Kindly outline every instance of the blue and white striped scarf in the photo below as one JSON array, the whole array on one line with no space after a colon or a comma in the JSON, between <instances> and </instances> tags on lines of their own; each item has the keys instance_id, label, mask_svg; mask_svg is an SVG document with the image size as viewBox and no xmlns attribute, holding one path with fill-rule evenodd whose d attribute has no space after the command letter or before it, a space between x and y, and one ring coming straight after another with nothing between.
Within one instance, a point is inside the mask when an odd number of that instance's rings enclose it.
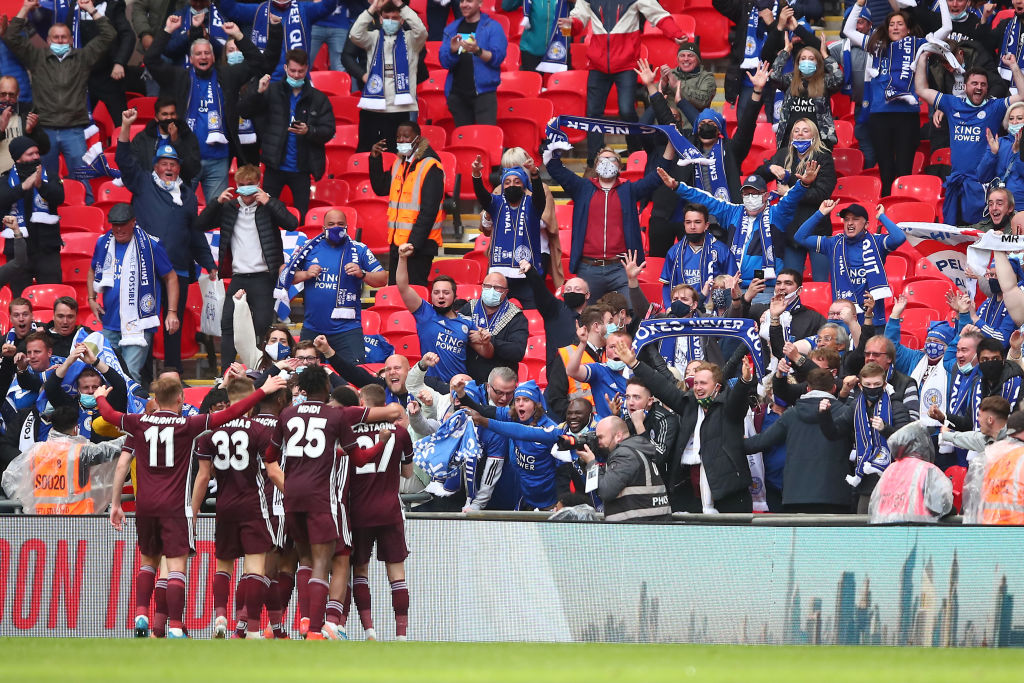
<instances>
[{"instance_id":1,"label":"blue and white striped scarf","mask_svg":"<svg viewBox=\"0 0 1024 683\"><path fill-rule=\"evenodd\" d=\"M856 450L856 459L855 478L861 478L866 474L879 473L870 469L882 471L890 464L891 456L887 442L880 432L871 426L871 419L879 416L886 425L892 424L891 400L889 393L889 385L885 385L885 389L869 415L866 395L862 391L857 400L854 417L854 423ZM865 465L871 465L866 473Z\"/></svg>"},{"instance_id":2,"label":"blue and white striped scarf","mask_svg":"<svg viewBox=\"0 0 1024 683\"><path fill-rule=\"evenodd\" d=\"M343 317L342 310L358 305L358 299L362 289L362 280L344 273L344 266L349 263L359 263L359 255L352 241L346 233L343 240L339 245L335 245L341 252L336 286L336 302L331 318L338 319ZM290 312L291 291L295 286L294 279L299 267L314 248L326 239L326 234L322 233L305 242L301 247L294 251L285 268L280 274L274 292L274 297L278 301L277 308L279 316L283 319L287 319Z\"/></svg>"},{"instance_id":3,"label":"blue and white striped scarf","mask_svg":"<svg viewBox=\"0 0 1024 683\"><path fill-rule=\"evenodd\" d=\"M385 64L384 45L386 41L386 33L380 29L368 71L368 77L358 104L359 108L374 111L384 111L387 107L385 91ZM410 92L410 83L408 49L404 28L400 27L398 33L393 36L391 52L392 56L394 91L394 105L401 106L415 104L416 100Z\"/></svg>"},{"instance_id":4,"label":"blue and white striped scarf","mask_svg":"<svg viewBox=\"0 0 1024 683\"><path fill-rule=\"evenodd\" d=\"M536 70L542 73L555 73L567 70L567 63L569 52L568 43L570 39L562 34L557 20L570 17L566 0L556 0L551 32L548 38L544 55ZM532 10L532 0L523 0L523 17L522 24L524 29L530 28L531 22L530 17Z\"/></svg>"},{"instance_id":5,"label":"blue and white striped scarf","mask_svg":"<svg viewBox=\"0 0 1024 683\"><path fill-rule=\"evenodd\" d=\"M866 290L870 292L875 301L894 296L889 286L880 247L877 242L879 238L865 230L860 236L862 259ZM856 301L861 298L856 295L852 281L849 275L849 264L847 249L854 244L843 236L839 236L833 246L832 259L832 279L834 299L848 299Z\"/></svg>"},{"instance_id":6,"label":"blue and white striped scarf","mask_svg":"<svg viewBox=\"0 0 1024 683\"><path fill-rule=\"evenodd\" d=\"M424 491L440 497L447 497L458 491L461 486L461 470L464 465L467 470L467 480L471 480L470 471L482 454L482 448L473 422L467 410L459 410L443 421L435 433L417 441L414 445L413 462L427 473L431 481Z\"/></svg>"},{"instance_id":7,"label":"blue and white striped scarf","mask_svg":"<svg viewBox=\"0 0 1024 683\"><path fill-rule=\"evenodd\" d=\"M286 15L282 19L285 41L282 47L282 53L292 49L301 49L309 53L309 43L306 26L303 21L298 0L292 0ZM262 2L257 9L251 32L251 41L262 51L266 49L270 30L270 2Z\"/></svg>"}]
</instances>

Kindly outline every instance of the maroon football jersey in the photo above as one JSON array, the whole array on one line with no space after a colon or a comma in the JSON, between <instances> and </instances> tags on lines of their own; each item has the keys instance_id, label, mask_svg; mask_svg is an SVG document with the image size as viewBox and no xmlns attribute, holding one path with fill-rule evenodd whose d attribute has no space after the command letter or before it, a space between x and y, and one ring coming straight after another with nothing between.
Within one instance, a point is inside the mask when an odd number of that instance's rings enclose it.
<instances>
[{"instance_id":1,"label":"maroon football jersey","mask_svg":"<svg viewBox=\"0 0 1024 683\"><path fill-rule=\"evenodd\" d=\"M355 438L351 430L352 424L363 420L368 412L367 408L336 408L312 400L299 405L286 407L282 412L272 441L273 447L268 462L280 460L286 464L284 505L286 512L324 512L337 514L339 502L336 462L336 447L346 448L355 444Z\"/></svg>"},{"instance_id":2,"label":"maroon football jersey","mask_svg":"<svg viewBox=\"0 0 1024 683\"><path fill-rule=\"evenodd\" d=\"M283 495L281 491L268 480L265 490L268 509L272 515L282 516L284 514L283 503ZM252 418L253 421L262 425L266 428L271 438L272 438L278 424L278 418L276 415L261 413ZM259 461L265 470L264 458L261 457ZM283 471L285 464L283 460L279 463Z\"/></svg>"},{"instance_id":3,"label":"maroon football jersey","mask_svg":"<svg viewBox=\"0 0 1024 683\"><path fill-rule=\"evenodd\" d=\"M117 426L129 436L122 448L134 454L136 465L136 474L138 489L136 493L136 511L137 515L166 516L184 515L190 507L189 473L193 443L197 436L208 429L210 414L200 414L188 417L162 410L150 414L124 414Z\"/></svg>"},{"instance_id":4,"label":"maroon football jersey","mask_svg":"<svg viewBox=\"0 0 1024 683\"><path fill-rule=\"evenodd\" d=\"M272 433L257 421L246 418L239 418L199 437L196 444L195 452L198 459L211 461L217 482L217 494L216 511L218 517L235 520L267 519L270 513L267 488L273 488L273 484L267 479L262 461L267 452Z\"/></svg>"},{"instance_id":5,"label":"maroon football jersey","mask_svg":"<svg viewBox=\"0 0 1024 683\"><path fill-rule=\"evenodd\" d=\"M355 469L351 482L349 494L349 508L352 528L359 528L397 524L403 520L402 507L399 494L401 477L401 464L411 463L413 451L411 439L406 429L400 426L383 423L364 423L353 425L353 432L357 438L357 445L362 448L372 447L378 440L377 433L384 428L394 431L393 436L382 452L374 461Z\"/></svg>"}]
</instances>

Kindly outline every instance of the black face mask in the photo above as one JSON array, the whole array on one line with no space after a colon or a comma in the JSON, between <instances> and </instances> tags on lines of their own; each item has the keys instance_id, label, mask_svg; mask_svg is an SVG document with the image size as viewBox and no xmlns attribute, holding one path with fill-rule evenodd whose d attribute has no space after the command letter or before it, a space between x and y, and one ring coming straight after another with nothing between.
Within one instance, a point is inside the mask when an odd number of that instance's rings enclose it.
<instances>
[{"instance_id":1,"label":"black face mask","mask_svg":"<svg viewBox=\"0 0 1024 683\"><path fill-rule=\"evenodd\" d=\"M571 309L576 309L585 304L586 298L586 294L579 292L567 292L563 294L563 302Z\"/></svg>"},{"instance_id":2,"label":"black face mask","mask_svg":"<svg viewBox=\"0 0 1024 683\"><path fill-rule=\"evenodd\" d=\"M691 306L681 301L673 301L670 307L670 311L674 317L682 318L689 316L692 310Z\"/></svg>"},{"instance_id":3,"label":"black face mask","mask_svg":"<svg viewBox=\"0 0 1024 683\"><path fill-rule=\"evenodd\" d=\"M997 278L989 278L988 282L991 293L994 296L1003 294L999 282Z\"/></svg>"},{"instance_id":4,"label":"black face mask","mask_svg":"<svg viewBox=\"0 0 1024 683\"><path fill-rule=\"evenodd\" d=\"M703 242L705 238L705 233L685 233L686 240L692 244L697 244Z\"/></svg>"},{"instance_id":5,"label":"black face mask","mask_svg":"<svg viewBox=\"0 0 1024 683\"><path fill-rule=\"evenodd\" d=\"M718 127L709 123L702 123L698 126L697 133L699 138L705 140L710 140L717 139L719 135Z\"/></svg>"},{"instance_id":6,"label":"black face mask","mask_svg":"<svg viewBox=\"0 0 1024 683\"><path fill-rule=\"evenodd\" d=\"M24 179L33 174L40 165L40 161L32 161L28 162L16 162L15 165L19 178Z\"/></svg>"},{"instance_id":7,"label":"black face mask","mask_svg":"<svg viewBox=\"0 0 1024 683\"><path fill-rule=\"evenodd\" d=\"M515 205L521 201L525 195L525 191L523 187L513 185L503 189L503 195L507 203Z\"/></svg>"},{"instance_id":8,"label":"black face mask","mask_svg":"<svg viewBox=\"0 0 1024 683\"><path fill-rule=\"evenodd\" d=\"M986 361L980 362L978 367L983 378L990 383L996 383L1000 378L1003 370L1004 364L1003 360L990 360Z\"/></svg>"},{"instance_id":9,"label":"black face mask","mask_svg":"<svg viewBox=\"0 0 1024 683\"><path fill-rule=\"evenodd\" d=\"M885 386L881 386L883 387L861 388L866 398L871 402L876 402L881 398L882 394L885 390Z\"/></svg>"},{"instance_id":10,"label":"black face mask","mask_svg":"<svg viewBox=\"0 0 1024 683\"><path fill-rule=\"evenodd\" d=\"M166 134L168 131L170 123L173 123L173 119L167 119L158 121L158 125L162 132Z\"/></svg>"},{"instance_id":11,"label":"black face mask","mask_svg":"<svg viewBox=\"0 0 1024 683\"><path fill-rule=\"evenodd\" d=\"M453 304L443 307L434 305L432 306L434 310L438 315L443 316L447 315L453 308Z\"/></svg>"}]
</instances>

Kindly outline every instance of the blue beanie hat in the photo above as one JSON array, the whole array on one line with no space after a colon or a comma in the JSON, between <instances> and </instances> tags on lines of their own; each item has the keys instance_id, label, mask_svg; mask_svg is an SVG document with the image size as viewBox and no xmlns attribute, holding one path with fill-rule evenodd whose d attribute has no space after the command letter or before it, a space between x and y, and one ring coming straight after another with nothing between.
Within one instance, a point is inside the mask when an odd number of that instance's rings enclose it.
<instances>
[{"instance_id":1,"label":"blue beanie hat","mask_svg":"<svg viewBox=\"0 0 1024 683\"><path fill-rule=\"evenodd\" d=\"M525 188L529 188L531 184L529 176L522 167L513 167L503 171L501 178L501 183L504 187L504 181L510 176L515 176L519 178Z\"/></svg>"},{"instance_id":2,"label":"blue beanie hat","mask_svg":"<svg viewBox=\"0 0 1024 683\"><path fill-rule=\"evenodd\" d=\"M546 412L547 407L540 389L534 380L529 380L518 385L514 393L514 398L525 397L542 406Z\"/></svg>"},{"instance_id":3,"label":"blue beanie hat","mask_svg":"<svg viewBox=\"0 0 1024 683\"><path fill-rule=\"evenodd\" d=\"M955 330L949 324L944 321L932 321L929 325L925 338L933 338L947 344L951 343L955 336Z\"/></svg>"}]
</instances>

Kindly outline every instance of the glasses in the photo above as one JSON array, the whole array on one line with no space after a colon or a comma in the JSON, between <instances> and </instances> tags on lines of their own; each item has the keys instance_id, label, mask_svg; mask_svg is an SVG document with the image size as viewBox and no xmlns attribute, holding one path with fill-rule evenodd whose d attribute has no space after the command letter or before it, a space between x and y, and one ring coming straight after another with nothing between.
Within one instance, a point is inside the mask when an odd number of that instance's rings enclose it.
<instances>
[{"instance_id":1,"label":"glasses","mask_svg":"<svg viewBox=\"0 0 1024 683\"><path fill-rule=\"evenodd\" d=\"M496 291L500 293L504 293L508 291L507 287L500 286L488 284L482 284L482 290L492 290Z\"/></svg>"},{"instance_id":2,"label":"glasses","mask_svg":"<svg viewBox=\"0 0 1024 683\"><path fill-rule=\"evenodd\" d=\"M19 96L19 92L6 92L0 91L0 98L7 99L15 99Z\"/></svg>"},{"instance_id":3,"label":"glasses","mask_svg":"<svg viewBox=\"0 0 1024 683\"><path fill-rule=\"evenodd\" d=\"M865 357L878 357L887 356L887 352L877 352L865 351L864 354Z\"/></svg>"},{"instance_id":4,"label":"glasses","mask_svg":"<svg viewBox=\"0 0 1024 683\"><path fill-rule=\"evenodd\" d=\"M296 356L296 359L300 362L306 364L313 364L317 362L317 356Z\"/></svg>"}]
</instances>

